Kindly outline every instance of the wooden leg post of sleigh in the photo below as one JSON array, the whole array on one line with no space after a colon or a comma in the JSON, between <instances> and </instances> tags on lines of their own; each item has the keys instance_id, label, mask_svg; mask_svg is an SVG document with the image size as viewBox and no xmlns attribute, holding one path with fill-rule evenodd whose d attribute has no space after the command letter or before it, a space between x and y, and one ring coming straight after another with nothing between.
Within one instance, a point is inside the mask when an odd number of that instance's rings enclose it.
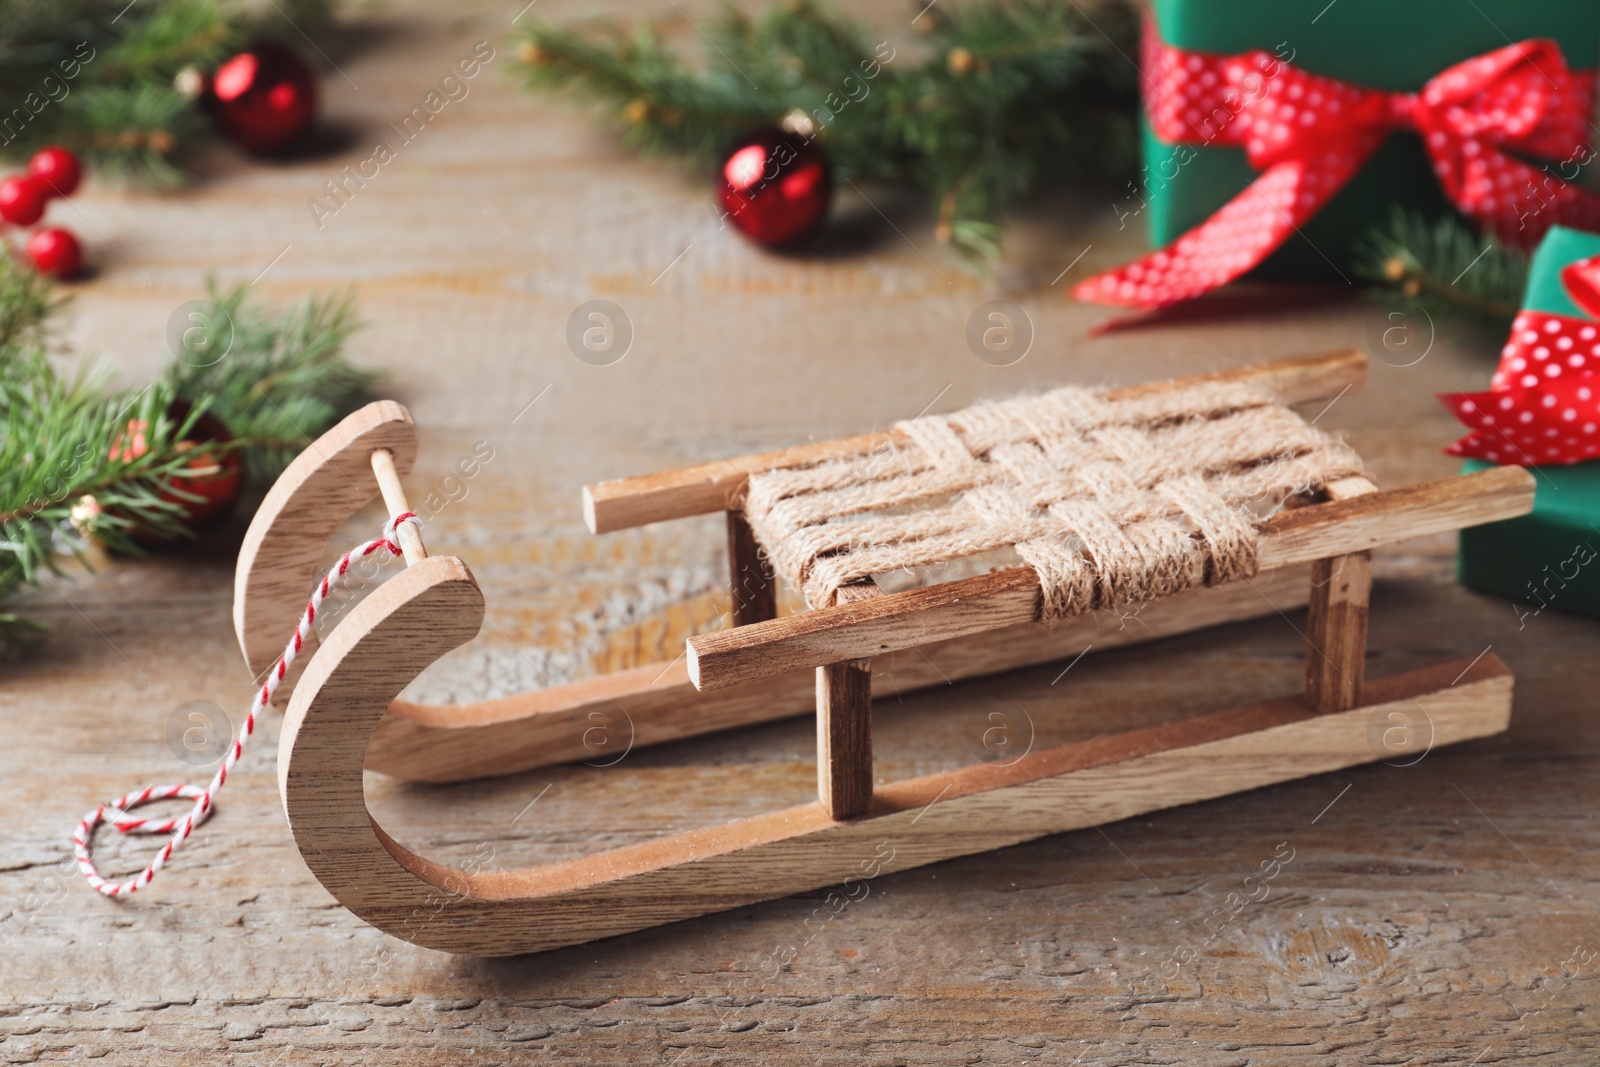
<instances>
[{"instance_id":1,"label":"wooden leg post of sleigh","mask_svg":"<svg viewBox=\"0 0 1600 1067\"><path fill-rule=\"evenodd\" d=\"M888 431L588 487L584 516L595 533L713 512L727 513L734 626L692 638L681 661L474 704L423 707L396 698L429 664L480 633L484 597L463 560L428 554L412 526L399 528L407 566L347 612L293 683L278 759L281 794L298 849L318 879L352 912L386 932L441 951L502 956L570 945L842 882L887 838L898 870L1377 760L1368 727L1392 709L1429 717L1436 746L1494 734L1508 726L1513 675L1492 653L1375 680L1363 677L1372 548L1528 513L1535 484L1524 470L1506 467L1402 488L1375 488L1348 449L1304 424L1287 406L1331 398L1364 380L1364 357L1343 350L1100 393L1067 390L909 423ZM363 769L428 783L454 781L579 759L590 712L626 705L640 746L816 710L818 802L528 870L470 873L434 863L396 843L369 815L363 793ZM1277 700L1034 752L1010 766L982 765L876 785L871 742L871 698L1035 664L1276 611L1243 577L1291 567L1310 614L1304 691ZM331 537L350 515L380 493L392 516L408 510L400 481L416 460L415 428L401 405L379 401L352 415L297 458L268 495L248 532L236 574L235 628L252 671L270 668ZM882 591L873 575L998 547L1012 546L1023 564L898 592ZM800 587L813 610L776 618L774 584L778 575ZM1148 598L1139 629L1119 629L1111 607ZM452 904L437 921L411 926L406 918L447 894ZM923 651L878 674L873 664L915 648Z\"/></svg>"}]
</instances>

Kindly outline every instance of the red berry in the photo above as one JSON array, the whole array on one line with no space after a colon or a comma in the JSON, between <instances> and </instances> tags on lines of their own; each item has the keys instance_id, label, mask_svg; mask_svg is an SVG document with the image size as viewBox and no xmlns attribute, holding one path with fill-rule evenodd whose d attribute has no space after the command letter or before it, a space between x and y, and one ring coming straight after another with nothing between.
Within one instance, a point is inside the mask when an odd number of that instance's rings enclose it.
<instances>
[{"instance_id":1,"label":"red berry","mask_svg":"<svg viewBox=\"0 0 1600 1067\"><path fill-rule=\"evenodd\" d=\"M33 155L28 164L28 174L40 180L53 195L65 197L71 195L79 186L82 175L82 167L75 154L63 147L51 146L43 149Z\"/></svg>"},{"instance_id":2,"label":"red berry","mask_svg":"<svg viewBox=\"0 0 1600 1067\"><path fill-rule=\"evenodd\" d=\"M198 500L178 496L176 492L162 492L160 500L181 506L184 513L177 521L192 532L199 533L231 511L239 495L243 473L240 455L235 449L215 450L208 446L231 443L233 439L226 427L214 414L205 411L195 422L187 439L175 443L173 451L189 454L181 476L174 475L169 483L173 490L202 498ZM148 451L149 424L143 419L131 419L110 445L109 459L126 463L138 459ZM151 530L136 523L130 532L133 540L148 547L156 547L176 540L174 533ZM168 408L168 417L181 425L191 410L187 401L177 400Z\"/></svg>"},{"instance_id":3,"label":"red berry","mask_svg":"<svg viewBox=\"0 0 1600 1067\"><path fill-rule=\"evenodd\" d=\"M43 213L49 193L46 187L34 177L13 177L0 181L0 217L13 224L22 226L31 225L39 220Z\"/></svg>"},{"instance_id":4,"label":"red berry","mask_svg":"<svg viewBox=\"0 0 1600 1067\"><path fill-rule=\"evenodd\" d=\"M82 254L79 242L68 230L57 228L37 230L27 241L27 252L38 270L61 279L69 279L78 275L82 266Z\"/></svg>"}]
</instances>

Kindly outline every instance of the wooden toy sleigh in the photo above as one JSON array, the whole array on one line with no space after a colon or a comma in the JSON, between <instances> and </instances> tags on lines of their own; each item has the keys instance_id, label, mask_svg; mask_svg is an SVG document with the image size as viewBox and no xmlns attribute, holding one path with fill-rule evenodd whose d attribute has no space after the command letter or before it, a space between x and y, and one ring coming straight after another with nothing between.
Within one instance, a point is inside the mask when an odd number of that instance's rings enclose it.
<instances>
[{"instance_id":1,"label":"wooden toy sleigh","mask_svg":"<svg viewBox=\"0 0 1600 1067\"><path fill-rule=\"evenodd\" d=\"M430 663L479 634L484 597L463 560L428 555L414 527L400 527L406 566L339 620L294 685L281 740L278 780L294 839L314 875L353 913L392 935L445 951L495 956L552 949L838 883L864 871L890 841L894 871L1384 758L1372 727L1394 711L1429 719L1435 746L1492 734L1508 725L1513 675L1492 653L1377 680L1363 678L1371 548L1529 512L1534 480L1521 468L1500 468L1399 489L1377 490L1348 450L1305 425L1286 405L1329 400L1364 381L1365 358L1348 350L1093 394L1079 392L1001 403L868 435L587 487L584 517L596 533L700 514L726 512L734 626L692 638L680 661L475 704L423 707L396 698ZM627 710L638 746L816 710L819 802L528 870L466 872L433 862L396 843L369 815L362 769L433 783L496 775L591 756L581 741L593 711ZM945 683L1277 611L1248 577L1298 567L1309 610L1303 694L1039 751L1010 765L976 764L907 781L875 782L870 727L874 672L895 657L891 692ZM350 416L296 459L267 496L245 539L236 576L235 628L252 671L265 672L297 618L316 565L340 524L380 492L392 516L408 510L400 481L416 459L415 428L399 404L379 401ZM873 569L987 550L999 540L1029 562L955 580L886 593ZM775 618L774 566L799 585L813 610ZM1153 597L1135 628L1118 627L1108 608L1133 596Z\"/></svg>"}]
</instances>

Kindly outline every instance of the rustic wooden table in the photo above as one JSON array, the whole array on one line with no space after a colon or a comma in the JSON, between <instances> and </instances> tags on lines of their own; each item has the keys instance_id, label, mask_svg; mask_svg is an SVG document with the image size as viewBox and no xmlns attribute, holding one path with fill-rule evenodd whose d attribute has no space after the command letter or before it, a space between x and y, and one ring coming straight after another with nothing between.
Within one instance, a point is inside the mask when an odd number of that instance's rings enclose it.
<instances>
[{"instance_id":1,"label":"rustic wooden table","mask_svg":"<svg viewBox=\"0 0 1600 1067\"><path fill-rule=\"evenodd\" d=\"M180 555L115 565L37 595L30 609L54 631L37 653L3 664L0 800L10 827L0 854L0 1055L8 1062L97 1059L115 1064L409 1062L764 1063L1581 1063L1600 1038L1595 846L1594 624L1547 611L1532 618L1454 584L1447 538L1380 553L1369 672L1380 675L1493 647L1521 676L1511 732L1395 766L1380 764L882 878L841 912L813 893L570 950L489 962L419 950L368 928L336 904L304 868L284 826L275 783L276 713L223 795L218 814L152 887L122 904L93 897L67 863L67 832L86 806L145 782L206 777L168 746L169 721L193 700L241 713L250 692L229 624L231 574L243 518L226 535ZM369 324L353 350L416 415L424 447L411 489L451 498L428 532L431 548L467 558L490 598L485 635L416 684L432 698L501 693L675 656L688 632L716 626L726 607L718 524L687 522L593 539L580 524L583 483L875 427L921 412L1064 380L1124 383L1370 340L1377 314L1358 300L1273 299L1250 316L1089 338L1100 311L1069 302L1067 284L1135 249L1106 201L1040 203L1016 223L1000 280L974 278L938 249L917 199L845 189L836 235L810 256L768 256L719 227L696 177L633 158L584 118L513 90L505 34L517 4L409 2L359 24L324 80L327 116L347 147L288 165L254 165L217 152L192 191L165 199L94 187L76 202L99 274L79 288L70 339L136 381L157 366L167 316L214 272L275 300L351 285ZM631 754L610 768L562 767L456 787L413 788L373 777L368 796L387 826L414 848L503 868L564 857L808 799L814 786L812 724L802 718ZM897 779L980 759L993 714L1025 709L1045 744L1295 691L1303 648L1296 613L1083 659L1059 686L1052 666L878 706L878 774ZM1486 383L1493 356L1439 339L1422 356L1375 361L1368 390L1337 399L1319 423L1346 431L1384 485L1448 474L1453 423L1431 394ZM482 40L498 50L484 75L319 227L308 206ZM1019 303L1036 333L1027 358L1002 369L977 360L963 339L969 315L991 298ZM591 298L622 306L635 332L626 358L605 367L579 361L565 342L569 314ZM1228 895L1273 856L1285 861L1266 898L1235 912ZM710 4L656 4L668 31L689 42ZM106 865L132 871L150 843L100 835ZM884 2L865 12L897 42L913 42L901 4ZM458 458L492 452L474 479L448 480ZM540 16L573 19L597 6L545 0ZM335 543L370 535L380 517L367 511Z\"/></svg>"}]
</instances>

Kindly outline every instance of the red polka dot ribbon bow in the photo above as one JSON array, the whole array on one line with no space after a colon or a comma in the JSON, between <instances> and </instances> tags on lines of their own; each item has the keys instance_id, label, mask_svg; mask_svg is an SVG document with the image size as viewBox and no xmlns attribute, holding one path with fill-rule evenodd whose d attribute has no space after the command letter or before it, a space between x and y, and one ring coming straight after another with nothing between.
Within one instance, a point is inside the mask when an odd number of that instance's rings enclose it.
<instances>
[{"instance_id":1,"label":"red polka dot ribbon bow","mask_svg":"<svg viewBox=\"0 0 1600 1067\"><path fill-rule=\"evenodd\" d=\"M1412 129L1420 135L1444 193L1458 208L1503 242L1530 247L1553 223L1600 229L1600 197L1517 157L1549 159L1571 173L1594 157L1587 135L1596 74L1570 71L1556 42L1542 39L1523 41L1456 64L1431 79L1419 93L1393 93L1357 86L1297 69L1265 50L1227 56L1181 50L1161 44L1147 23L1143 63L1149 119L1157 136L1168 143L1243 147L1250 163L1262 172L1252 184L1202 224L1162 250L1076 285L1074 295L1082 300L1147 309L1183 302L1233 280L1257 265L1315 215L1366 162L1393 129Z\"/></svg>"},{"instance_id":2,"label":"red polka dot ribbon bow","mask_svg":"<svg viewBox=\"0 0 1600 1067\"><path fill-rule=\"evenodd\" d=\"M1442 395L1441 399L1473 431L1445 450L1450 453L1502 464L1528 465L1570 464L1600 456L1600 318L1600 255L1569 264L1560 273L1564 287L1588 319L1525 309L1517 317L1488 392Z\"/></svg>"}]
</instances>

